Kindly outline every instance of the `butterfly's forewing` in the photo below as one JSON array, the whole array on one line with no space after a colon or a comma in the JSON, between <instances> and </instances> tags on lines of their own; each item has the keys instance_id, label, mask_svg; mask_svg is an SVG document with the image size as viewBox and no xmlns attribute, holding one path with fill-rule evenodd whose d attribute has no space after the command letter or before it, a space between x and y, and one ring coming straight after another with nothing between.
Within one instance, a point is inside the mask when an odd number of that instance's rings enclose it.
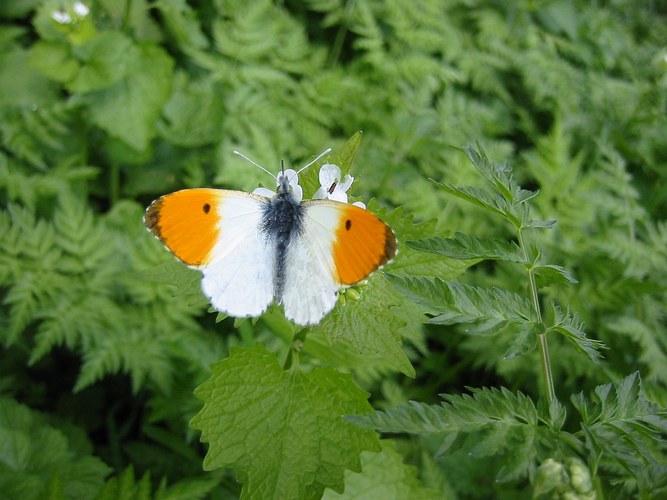
<instances>
[{"instance_id":1,"label":"butterfly's forewing","mask_svg":"<svg viewBox=\"0 0 667 500\"><path fill-rule=\"evenodd\" d=\"M391 229L372 213L354 205L325 200L308 200L303 203L305 210L303 231L291 242L286 265L286 281L282 299L286 316L298 324L315 324L335 306L338 289L360 282L396 254L396 239Z\"/></svg>"},{"instance_id":2,"label":"butterfly's forewing","mask_svg":"<svg viewBox=\"0 0 667 500\"><path fill-rule=\"evenodd\" d=\"M203 272L202 289L215 309L236 317L258 316L267 308L273 298L274 250L267 242L265 234L260 231L261 216L269 199L243 192L212 189L187 189L166 195L153 202L146 212L145 221L147 226L177 258Z\"/></svg>"},{"instance_id":3,"label":"butterfly's forewing","mask_svg":"<svg viewBox=\"0 0 667 500\"><path fill-rule=\"evenodd\" d=\"M224 191L212 189L186 189L163 196L152 202L148 208L144 217L144 221L148 229L179 259L187 265L198 268L206 265L210 258L213 249L220 236L220 224L219 207Z\"/></svg>"}]
</instances>

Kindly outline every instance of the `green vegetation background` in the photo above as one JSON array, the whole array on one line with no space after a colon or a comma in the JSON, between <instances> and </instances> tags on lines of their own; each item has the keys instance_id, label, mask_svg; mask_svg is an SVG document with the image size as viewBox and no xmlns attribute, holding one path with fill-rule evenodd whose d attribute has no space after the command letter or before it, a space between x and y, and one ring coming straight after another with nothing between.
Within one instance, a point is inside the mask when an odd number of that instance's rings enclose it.
<instances>
[{"instance_id":1,"label":"green vegetation background","mask_svg":"<svg viewBox=\"0 0 667 500\"><path fill-rule=\"evenodd\" d=\"M594 485L577 493L584 499L665 492L665 408L667 401L667 225L667 6L661 1L383 1L107 0L4 0L0 12L0 492L18 498L259 498L282 491L308 497L346 495L351 498L422 498L555 497L574 488L574 468L583 464ZM552 229L536 233L533 243L549 261L570 271L578 284L553 281L539 290L544 305L556 302L579 316L588 337L605 342L604 359L597 364L557 336L550 344L556 394L572 415L576 406L586 423L586 404L570 396L615 382L619 405L601 410L599 419L628 410L627 433L609 440L628 444L610 464L589 433L549 473L553 451L542 451L539 437L491 432L479 447L472 429L448 423L429 432L400 427L379 442L376 433L327 417L392 408L412 400L428 404L442 401L437 394L467 394L467 387L505 387L509 392L477 393L477 416L504 405L516 414L542 398L538 351L527 342L517 348L511 328L471 331L458 325L428 324L424 311L379 274L330 321L308 333L297 369L289 368L294 330L273 310L258 322L217 321L199 290L197 274L179 266L142 225L143 210L155 197L183 187L212 186L246 190L272 182L231 153L237 148L273 171L281 160L299 166L327 147L342 148L359 129L364 135L352 165L353 196L363 199L395 229L401 242L459 232L507 241L515 236L494 215L456 200L428 178L452 185L484 185L461 147L478 143L493 162L510 162L516 181L540 193L530 201L535 218L559 221ZM297 394L304 413L287 415L294 432L322 424L323 433L288 442L295 448L272 456L276 434L262 433L219 408L202 404L220 382L235 375L234 383L272 380ZM456 279L479 287L527 291L523 270L504 262L459 261L414 251L401 243L399 258L387 271L410 277ZM285 422L258 400L247 405L273 430ZM310 386L340 393L321 416L325 401L305 390ZM223 401L245 403L258 394L241 385ZM579 421L564 421L569 433L581 432Z\"/></svg>"}]
</instances>

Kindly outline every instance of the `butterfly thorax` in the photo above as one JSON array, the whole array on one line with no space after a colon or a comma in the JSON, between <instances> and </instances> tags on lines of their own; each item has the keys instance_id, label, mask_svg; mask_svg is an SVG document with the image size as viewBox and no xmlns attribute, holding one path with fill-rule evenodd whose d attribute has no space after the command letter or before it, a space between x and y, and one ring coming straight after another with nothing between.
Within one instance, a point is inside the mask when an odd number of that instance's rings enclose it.
<instances>
[{"instance_id":1,"label":"butterfly thorax","mask_svg":"<svg viewBox=\"0 0 667 500\"><path fill-rule=\"evenodd\" d=\"M287 261L290 241L301 233L303 226L303 219L304 207L294 197L289 186L288 180L284 175L280 180L280 184L276 194L266 206L262 215L261 231L266 235L267 239L272 245L275 250L274 298L276 302L280 302L285 283L285 262Z\"/></svg>"}]
</instances>

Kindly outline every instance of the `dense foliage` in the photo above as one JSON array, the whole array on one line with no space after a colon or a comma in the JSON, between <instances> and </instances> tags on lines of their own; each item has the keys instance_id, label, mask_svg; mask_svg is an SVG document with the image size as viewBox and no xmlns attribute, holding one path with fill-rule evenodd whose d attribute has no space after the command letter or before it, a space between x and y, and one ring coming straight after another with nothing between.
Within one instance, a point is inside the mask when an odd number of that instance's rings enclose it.
<instances>
[{"instance_id":1,"label":"dense foliage","mask_svg":"<svg viewBox=\"0 0 667 500\"><path fill-rule=\"evenodd\" d=\"M653 497L667 494L667 129L667 11L662 1L476 0L311 0L283 2L232 0L6 0L0 3L0 491L11 498L461 498L521 497L554 498ZM273 171L281 160L300 166L330 145L333 158L357 178L350 192L393 227L399 240L399 256L364 284L344 292L335 310L314 328L297 329L274 307L258 320L234 320L212 312L199 289L199 274L178 263L143 227L143 209L156 196L184 187L215 186L249 191L272 180L231 153L239 149ZM313 195L317 171L311 168L303 181L306 194Z\"/></svg>"}]
</instances>

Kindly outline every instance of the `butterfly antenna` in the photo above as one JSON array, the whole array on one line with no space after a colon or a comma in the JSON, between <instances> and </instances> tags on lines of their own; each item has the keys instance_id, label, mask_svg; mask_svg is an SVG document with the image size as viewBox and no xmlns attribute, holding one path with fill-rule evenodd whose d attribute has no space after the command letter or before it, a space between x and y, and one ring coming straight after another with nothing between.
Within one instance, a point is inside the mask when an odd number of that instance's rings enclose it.
<instances>
[{"instance_id":1,"label":"butterfly antenna","mask_svg":"<svg viewBox=\"0 0 667 500\"><path fill-rule=\"evenodd\" d=\"M258 168L267 173L273 178L277 180L276 176L268 170L257 163L243 154L238 151L234 150L233 153L240 157L249 162Z\"/></svg>"},{"instance_id":2,"label":"butterfly antenna","mask_svg":"<svg viewBox=\"0 0 667 500\"><path fill-rule=\"evenodd\" d=\"M296 173L298 174L315 163L330 152L333 148L328 148L319 155L312 161L303 167L298 171Z\"/></svg>"}]
</instances>

